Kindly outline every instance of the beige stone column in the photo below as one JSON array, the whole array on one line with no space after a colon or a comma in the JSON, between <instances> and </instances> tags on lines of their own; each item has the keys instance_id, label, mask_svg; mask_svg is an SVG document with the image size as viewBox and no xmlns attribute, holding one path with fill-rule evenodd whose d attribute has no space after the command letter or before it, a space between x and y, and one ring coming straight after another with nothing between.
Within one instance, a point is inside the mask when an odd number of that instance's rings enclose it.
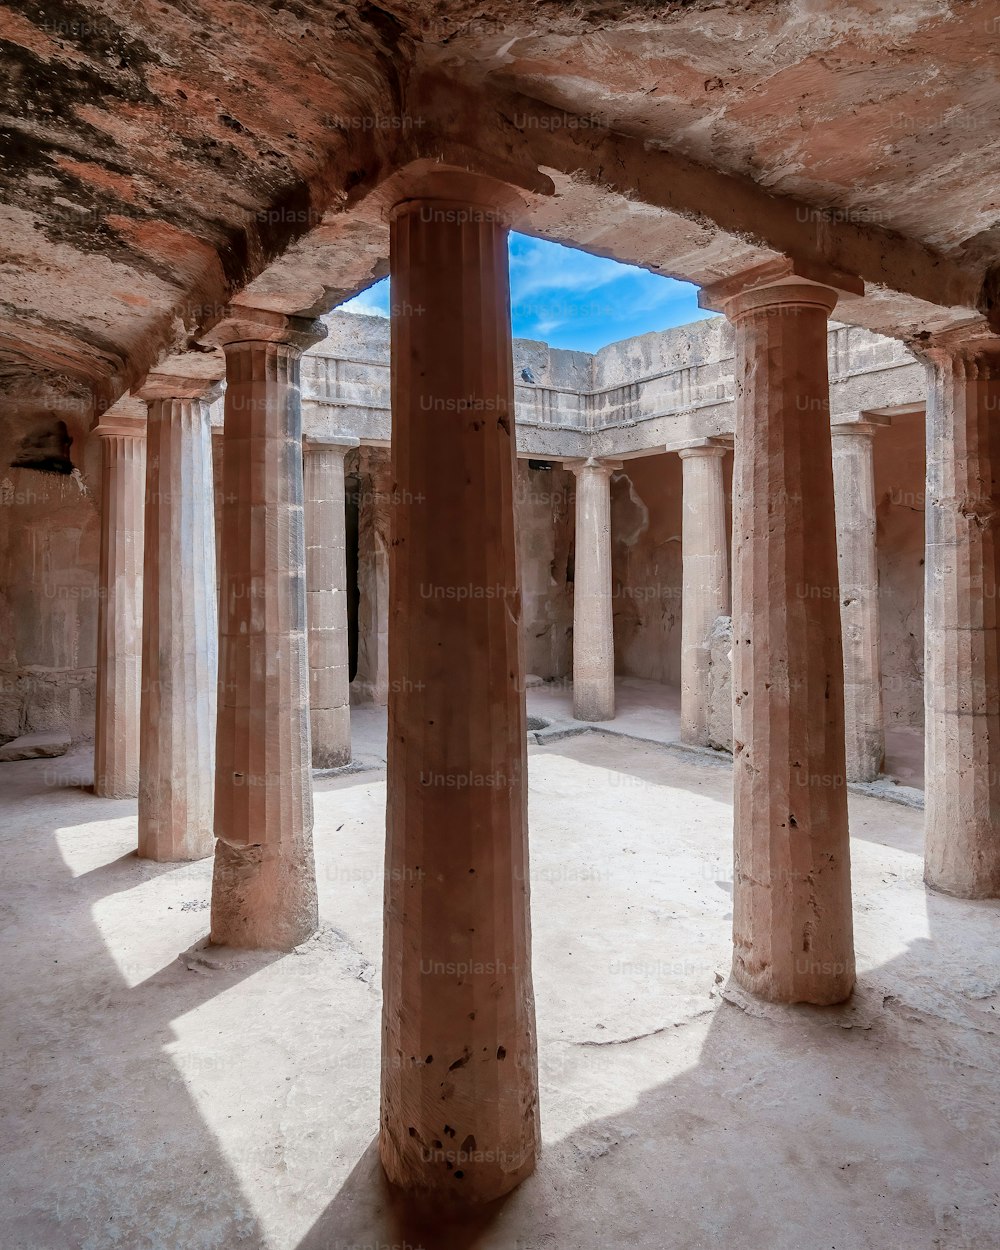
<instances>
[{"instance_id":1,"label":"beige stone column","mask_svg":"<svg viewBox=\"0 0 1000 1250\"><path fill-rule=\"evenodd\" d=\"M366 445L359 450L358 647L356 672L351 692L354 702L386 706L388 698L389 524L393 492L388 449Z\"/></svg>"},{"instance_id":2,"label":"beige stone column","mask_svg":"<svg viewBox=\"0 0 1000 1250\"><path fill-rule=\"evenodd\" d=\"M730 582L723 466L726 446L708 443L680 450L683 478L682 564L683 576L681 615L681 737L684 742L703 746L709 744L709 672L711 656L710 633L717 617L730 615Z\"/></svg>"},{"instance_id":3,"label":"beige stone column","mask_svg":"<svg viewBox=\"0 0 1000 1250\"><path fill-rule=\"evenodd\" d=\"M515 439L506 220L494 203L480 201L473 176L455 175L454 185L399 203L391 218L393 478L398 497L391 510L388 764L380 1155L391 1182L444 1203L478 1204L501 1196L532 1171L538 1146L537 1080L527 870L526 735L514 514Z\"/></svg>"},{"instance_id":4,"label":"beige stone column","mask_svg":"<svg viewBox=\"0 0 1000 1250\"><path fill-rule=\"evenodd\" d=\"M833 425L832 435L841 613L845 676L845 715L847 778L852 781L873 781L881 772L885 749L883 714L873 443L876 425L868 422Z\"/></svg>"},{"instance_id":5,"label":"beige stone column","mask_svg":"<svg viewBox=\"0 0 1000 1250\"><path fill-rule=\"evenodd\" d=\"M567 463L576 475L576 519L574 573L573 675L573 714L575 719L594 722L614 719L615 709L613 607L612 593L610 480L613 473L622 467L621 462L591 458L584 461Z\"/></svg>"},{"instance_id":6,"label":"beige stone column","mask_svg":"<svg viewBox=\"0 0 1000 1250\"><path fill-rule=\"evenodd\" d=\"M210 933L214 942L241 947L288 949L306 939L317 926L317 901L312 842L313 819L308 698L308 665L299 370L302 349L324 337L321 323L252 308L236 307L208 338L224 347L227 367L223 445L224 482L221 561L219 691L215 803L216 844Z\"/></svg>"},{"instance_id":7,"label":"beige stone column","mask_svg":"<svg viewBox=\"0 0 1000 1250\"><path fill-rule=\"evenodd\" d=\"M347 452L358 445L357 438L339 442L307 438L304 444L304 476L307 610L310 677L310 713L313 768L336 768L351 760L351 723L350 719L344 462Z\"/></svg>"},{"instance_id":8,"label":"beige stone column","mask_svg":"<svg viewBox=\"0 0 1000 1250\"><path fill-rule=\"evenodd\" d=\"M772 1001L831 1004L848 998L856 978L853 945L844 727L843 676L827 365L827 319L838 298L834 289L812 283L795 281L736 293L724 306L736 330L736 414L733 559L734 831L734 977L747 988Z\"/></svg>"},{"instance_id":9,"label":"beige stone column","mask_svg":"<svg viewBox=\"0 0 1000 1250\"><path fill-rule=\"evenodd\" d=\"M937 890L967 898L1000 897L1000 353L995 339L982 344L944 337L921 351L928 363L925 615L925 881Z\"/></svg>"},{"instance_id":10,"label":"beige stone column","mask_svg":"<svg viewBox=\"0 0 1000 1250\"><path fill-rule=\"evenodd\" d=\"M102 797L127 798L137 797L139 784L139 717L141 674L143 515L145 463L145 422L141 419L108 413L95 429L102 446L102 486L94 768L94 791Z\"/></svg>"},{"instance_id":11,"label":"beige stone column","mask_svg":"<svg viewBox=\"0 0 1000 1250\"><path fill-rule=\"evenodd\" d=\"M212 854L218 634L210 405L220 390L216 381L152 375L138 393L148 402L144 550L142 657L143 673L140 718L140 773L138 813L138 856L160 861L198 860Z\"/></svg>"}]
</instances>

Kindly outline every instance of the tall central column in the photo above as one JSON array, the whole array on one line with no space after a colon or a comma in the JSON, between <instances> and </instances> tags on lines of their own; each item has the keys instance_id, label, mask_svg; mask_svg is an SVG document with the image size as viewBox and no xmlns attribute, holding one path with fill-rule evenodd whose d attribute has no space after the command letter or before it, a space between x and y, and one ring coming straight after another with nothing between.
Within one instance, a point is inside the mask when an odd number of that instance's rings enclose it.
<instances>
[{"instance_id":1,"label":"tall central column","mask_svg":"<svg viewBox=\"0 0 1000 1250\"><path fill-rule=\"evenodd\" d=\"M317 926L317 900L312 841L312 806L300 389L300 353L325 334L319 322L251 308L236 307L207 339L224 347L227 370L224 421L219 684L215 803L216 844L210 933L214 942L239 947L287 950L307 938Z\"/></svg>"},{"instance_id":2,"label":"tall central column","mask_svg":"<svg viewBox=\"0 0 1000 1250\"><path fill-rule=\"evenodd\" d=\"M684 742L703 746L709 743L709 694L708 687L711 652L709 637L715 620L730 613L730 583L725 498L722 467L726 449L723 445L707 444L680 449L683 477L681 682L681 737Z\"/></svg>"},{"instance_id":3,"label":"tall central column","mask_svg":"<svg viewBox=\"0 0 1000 1250\"><path fill-rule=\"evenodd\" d=\"M310 711L313 767L322 769L343 766L351 760L351 738L347 592L345 490L344 460L347 453L359 440L337 442L309 439L304 445L306 564L310 669Z\"/></svg>"},{"instance_id":4,"label":"tall central column","mask_svg":"<svg viewBox=\"0 0 1000 1250\"><path fill-rule=\"evenodd\" d=\"M734 977L753 992L773 1001L831 1004L848 998L855 978L845 763L843 676L827 365L827 320L838 294L825 286L795 281L738 293L724 307L736 330L736 429L734 484L733 683L734 705Z\"/></svg>"},{"instance_id":5,"label":"tall central column","mask_svg":"<svg viewBox=\"0 0 1000 1250\"><path fill-rule=\"evenodd\" d=\"M576 719L594 722L613 719L615 712L610 480L614 472L621 469L621 462L590 458L586 461L569 463L576 475L576 523L574 577L573 680L573 714Z\"/></svg>"},{"instance_id":6,"label":"tall central column","mask_svg":"<svg viewBox=\"0 0 1000 1250\"><path fill-rule=\"evenodd\" d=\"M970 898L1000 898L1000 339L969 343L945 336L920 351L928 365L925 614L925 881L945 893Z\"/></svg>"},{"instance_id":7,"label":"tall central column","mask_svg":"<svg viewBox=\"0 0 1000 1250\"><path fill-rule=\"evenodd\" d=\"M217 382L153 375L138 394L148 401L145 521L144 532L143 675L140 717L140 769L138 813L138 855L160 861L196 860L212 854L218 627L217 623L215 542L211 455L210 407L219 390Z\"/></svg>"},{"instance_id":8,"label":"tall central column","mask_svg":"<svg viewBox=\"0 0 1000 1250\"><path fill-rule=\"evenodd\" d=\"M109 412L95 429L102 446L101 538L99 580L97 675L94 762L94 791L99 796L115 798L136 797L139 785L139 714L141 683L141 633L143 557L143 502L145 470L145 422L135 417L118 417Z\"/></svg>"},{"instance_id":9,"label":"tall central column","mask_svg":"<svg viewBox=\"0 0 1000 1250\"><path fill-rule=\"evenodd\" d=\"M868 422L833 425L832 429L841 612L845 671L845 708L847 779L853 781L872 781L880 775L885 749L882 689L873 443L876 426Z\"/></svg>"},{"instance_id":10,"label":"tall central column","mask_svg":"<svg viewBox=\"0 0 1000 1250\"><path fill-rule=\"evenodd\" d=\"M380 1155L390 1180L409 1190L467 1204L488 1201L508 1191L533 1170L538 1143L537 1080L527 871L526 740L514 510L515 435L506 219L479 179L431 174L417 196L397 204L391 223L392 323L392 477L396 500L391 519L388 761Z\"/></svg>"}]
</instances>

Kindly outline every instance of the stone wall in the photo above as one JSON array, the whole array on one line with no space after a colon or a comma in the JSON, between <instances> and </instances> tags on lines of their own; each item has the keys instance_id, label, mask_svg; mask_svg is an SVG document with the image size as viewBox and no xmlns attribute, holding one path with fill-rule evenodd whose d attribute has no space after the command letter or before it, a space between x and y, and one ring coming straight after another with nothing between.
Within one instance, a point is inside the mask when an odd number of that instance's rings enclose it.
<instances>
[{"instance_id":1,"label":"stone wall","mask_svg":"<svg viewBox=\"0 0 1000 1250\"><path fill-rule=\"evenodd\" d=\"M30 732L67 728L77 737L93 733L100 521L101 450L97 436L86 436L87 416L62 413L73 442L71 456L79 471L70 476L11 466L17 447L6 429L0 433L0 741Z\"/></svg>"},{"instance_id":2,"label":"stone wall","mask_svg":"<svg viewBox=\"0 0 1000 1250\"><path fill-rule=\"evenodd\" d=\"M925 437L923 413L893 416L892 424L876 432L874 450L881 640L885 723L918 727L923 725L923 658Z\"/></svg>"},{"instance_id":3,"label":"stone wall","mask_svg":"<svg viewBox=\"0 0 1000 1250\"><path fill-rule=\"evenodd\" d=\"M677 685L680 677L681 585L681 460L673 453L626 461L625 469L613 477L611 487L615 661L616 673Z\"/></svg>"},{"instance_id":4,"label":"stone wall","mask_svg":"<svg viewBox=\"0 0 1000 1250\"><path fill-rule=\"evenodd\" d=\"M528 461L518 461L516 489L518 556L522 594L522 612L525 672L547 679L569 677L572 669L573 598L572 565L574 546L575 479L573 473L555 464L548 470L531 468Z\"/></svg>"}]
</instances>

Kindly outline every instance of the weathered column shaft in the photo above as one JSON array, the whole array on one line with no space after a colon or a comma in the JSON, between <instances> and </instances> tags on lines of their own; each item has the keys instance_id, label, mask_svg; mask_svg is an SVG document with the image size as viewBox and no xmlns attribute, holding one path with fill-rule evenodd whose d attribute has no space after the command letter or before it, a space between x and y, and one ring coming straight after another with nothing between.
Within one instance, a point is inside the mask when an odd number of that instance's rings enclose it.
<instances>
[{"instance_id":1,"label":"weathered column shaft","mask_svg":"<svg viewBox=\"0 0 1000 1250\"><path fill-rule=\"evenodd\" d=\"M925 878L929 885L946 893L971 898L1000 897L1000 551L1000 355L944 348L928 352L925 628Z\"/></svg>"},{"instance_id":2,"label":"weathered column shaft","mask_svg":"<svg viewBox=\"0 0 1000 1250\"><path fill-rule=\"evenodd\" d=\"M845 677L845 716L847 779L854 781L872 781L881 773L885 749L882 689L873 443L875 426L869 423L832 426L833 457L841 613Z\"/></svg>"},{"instance_id":3,"label":"weathered column shaft","mask_svg":"<svg viewBox=\"0 0 1000 1250\"><path fill-rule=\"evenodd\" d=\"M388 699L388 629L390 504L393 493L388 455L384 448L362 447L359 456L358 617L358 640L357 667L352 692L356 702L369 702L385 707Z\"/></svg>"},{"instance_id":4,"label":"weathered column shaft","mask_svg":"<svg viewBox=\"0 0 1000 1250\"><path fill-rule=\"evenodd\" d=\"M576 475L576 522L574 572L573 676L573 714L576 719L594 722L613 719L615 711L610 479L621 463L590 459L572 466Z\"/></svg>"},{"instance_id":5,"label":"weathered column shaft","mask_svg":"<svg viewBox=\"0 0 1000 1250\"><path fill-rule=\"evenodd\" d=\"M344 459L352 444L320 443L308 439L304 445L304 475L308 638L310 673L310 713L313 768L334 768L348 763L351 758L351 728L349 698L349 657L348 638Z\"/></svg>"},{"instance_id":6,"label":"weathered column shaft","mask_svg":"<svg viewBox=\"0 0 1000 1250\"><path fill-rule=\"evenodd\" d=\"M198 397L150 398L148 407L144 551L143 672L140 729L141 742L138 817L138 855L160 861L196 860L213 853L213 808L218 634L214 519L209 413L210 399Z\"/></svg>"},{"instance_id":7,"label":"weathered column shaft","mask_svg":"<svg viewBox=\"0 0 1000 1250\"><path fill-rule=\"evenodd\" d=\"M308 706L308 667L299 366L302 348L322 336L322 328L310 321L240 307L212 336L225 347L227 371L223 444L224 483L220 604L219 696L215 804L216 849L211 914L212 941L233 946L286 950L307 938L317 927L317 902L312 840L311 757Z\"/></svg>"},{"instance_id":8,"label":"weathered column shaft","mask_svg":"<svg viewBox=\"0 0 1000 1250\"><path fill-rule=\"evenodd\" d=\"M682 449L683 497L682 559L683 577L681 616L681 739L688 743L706 746L709 742L709 671L711 659L710 633L716 619L730 613L730 583L725 498L722 467L726 449L722 446L707 445Z\"/></svg>"},{"instance_id":9,"label":"weathered column shaft","mask_svg":"<svg viewBox=\"0 0 1000 1250\"><path fill-rule=\"evenodd\" d=\"M106 418L96 429L102 445L102 495L94 771L94 793L104 797L120 798L137 797L139 784L139 712L141 687L143 519L145 460L145 424L140 420L120 421Z\"/></svg>"},{"instance_id":10,"label":"weathered column shaft","mask_svg":"<svg viewBox=\"0 0 1000 1250\"><path fill-rule=\"evenodd\" d=\"M395 210L391 225L393 480L398 499L391 511L388 774L380 1156L390 1180L403 1187L464 1203L488 1202L509 1190L533 1170L538 1141L537 1083L527 870L526 739L513 495L515 443L506 225L494 208L437 198L406 201Z\"/></svg>"},{"instance_id":11,"label":"weathered column shaft","mask_svg":"<svg viewBox=\"0 0 1000 1250\"><path fill-rule=\"evenodd\" d=\"M827 318L837 298L829 288L803 283L752 290L729 301L725 310L736 326L737 425L734 482L733 658L735 793L734 975L743 985L767 999L786 1002L836 1003L850 995L855 977L845 765L843 678L826 347Z\"/></svg>"}]
</instances>

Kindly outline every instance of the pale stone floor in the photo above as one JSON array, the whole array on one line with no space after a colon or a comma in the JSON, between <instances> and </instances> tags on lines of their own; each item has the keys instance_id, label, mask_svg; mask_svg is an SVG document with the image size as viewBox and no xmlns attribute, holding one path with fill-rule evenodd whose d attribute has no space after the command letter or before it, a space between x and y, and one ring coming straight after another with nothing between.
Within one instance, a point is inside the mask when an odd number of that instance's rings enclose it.
<instances>
[{"instance_id":1,"label":"pale stone floor","mask_svg":"<svg viewBox=\"0 0 1000 1250\"><path fill-rule=\"evenodd\" d=\"M843 1009L766 1008L727 989L732 893L730 767L723 759L591 733L529 747L534 949L544 1150L536 1175L473 1226L447 1232L423 1229L388 1193L376 1163L384 773L379 769L316 780L316 840L322 931L292 955L188 953L205 936L211 864L157 865L135 859L135 803L93 797L88 754L1 765L5 886L0 911L3 936L0 1245L4 1250L416 1250L588 1250L723 1247L742 1250L983 1250L1000 1245L999 1005L998 903L961 901L926 893L921 883L921 812L863 794L850 795L860 988Z\"/></svg>"}]
</instances>

